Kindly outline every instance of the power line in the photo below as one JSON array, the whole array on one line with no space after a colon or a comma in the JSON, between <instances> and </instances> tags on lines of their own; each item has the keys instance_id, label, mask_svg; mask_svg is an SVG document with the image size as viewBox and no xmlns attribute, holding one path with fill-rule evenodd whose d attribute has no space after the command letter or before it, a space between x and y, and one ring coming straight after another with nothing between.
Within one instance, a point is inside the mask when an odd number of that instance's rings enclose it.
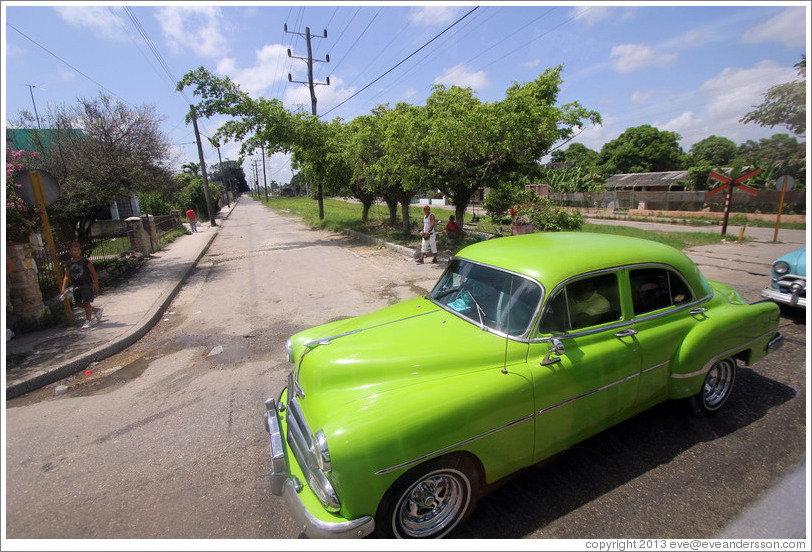
<instances>
[{"instance_id":1,"label":"power line","mask_svg":"<svg viewBox=\"0 0 812 552\"><path fill-rule=\"evenodd\" d=\"M34 40L10 23L6 22L8 26L17 32L22 36L73 70L88 80L92 82L107 92L112 96L118 99L129 106L130 104L106 87L94 79L90 77L45 47Z\"/></svg>"},{"instance_id":2,"label":"power line","mask_svg":"<svg viewBox=\"0 0 812 552\"><path fill-rule=\"evenodd\" d=\"M478 9L479 6L475 7L431 39L409 55L358 91L329 110L322 115L326 115L358 95L405 62L445 33L471 14Z\"/></svg>"}]
</instances>

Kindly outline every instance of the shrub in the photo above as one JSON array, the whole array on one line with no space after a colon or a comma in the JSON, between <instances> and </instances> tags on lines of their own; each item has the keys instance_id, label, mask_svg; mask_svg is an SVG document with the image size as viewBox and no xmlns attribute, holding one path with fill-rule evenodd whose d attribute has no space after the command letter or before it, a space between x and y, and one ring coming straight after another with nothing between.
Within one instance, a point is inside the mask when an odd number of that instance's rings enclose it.
<instances>
[{"instance_id":1,"label":"shrub","mask_svg":"<svg viewBox=\"0 0 812 552\"><path fill-rule=\"evenodd\" d=\"M581 213L577 211L571 213L564 209L556 207L553 202L531 191L522 191L517 196L519 202L514 208L517 217L527 217L534 226L537 231L573 231L580 230L583 224Z\"/></svg>"}]
</instances>

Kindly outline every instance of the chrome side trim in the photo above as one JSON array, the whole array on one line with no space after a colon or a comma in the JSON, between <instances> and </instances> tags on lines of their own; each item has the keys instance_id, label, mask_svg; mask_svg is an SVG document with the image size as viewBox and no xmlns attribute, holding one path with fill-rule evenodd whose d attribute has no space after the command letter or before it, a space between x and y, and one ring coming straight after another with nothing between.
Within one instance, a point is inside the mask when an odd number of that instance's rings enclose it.
<instances>
[{"instance_id":1,"label":"chrome side trim","mask_svg":"<svg viewBox=\"0 0 812 552\"><path fill-rule=\"evenodd\" d=\"M397 465L382 469L375 472L375 475L382 475L418 464L424 461L452 451L468 444L502 431L541 415L545 413L593 394L631 380L638 377L642 374L648 373L659 368L670 365L670 361L665 361L645 369L640 372L626 377L614 382L578 396L571 398L552 406L545 408L506 424L465 440L456 443Z\"/></svg>"},{"instance_id":2,"label":"chrome side trim","mask_svg":"<svg viewBox=\"0 0 812 552\"><path fill-rule=\"evenodd\" d=\"M648 368L641 371L641 374L646 374L657 369L666 366L670 365L670 361L665 361L661 363Z\"/></svg>"},{"instance_id":3,"label":"chrome side trim","mask_svg":"<svg viewBox=\"0 0 812 552\"><path fill-rule=\"evenodd\" d=\"M376 471L374 475L384 475L422 462L431 458L436 457L483 438L510 428L533 418L533 414L529 414L521 418L473 437L464 440L435 451L397 465Z\"/></svg>"},{"instance_id":4,"label":"chrome side trim","mask_svg":"<svg viewBox=\"0 0 812 552\"><path fill-rule=\"evenodd\" d=\"M776 330L771 330L766 332L746 343L730 349L716 355L709 360L703 368L687 374L678 374L672 373L671 377L675 379L689 379L706 374L719 359L725 358L745 350L753 344L767 336L776 332Z\"/></svg>"},{"instance_id":5,"label":"chrome side trim","mask_svg":"<svg viewBox=\"0 0 812 552\"><path fill-rule=\"evenodd\" d=\"M539 416L563 406L605 390L634 379L640 376L641 372L638 372L611 383L566 400L554 405L539 410L536 415ZM648 371L656 367L656 366L647 370Z\"/></svg>"}]
</instances>

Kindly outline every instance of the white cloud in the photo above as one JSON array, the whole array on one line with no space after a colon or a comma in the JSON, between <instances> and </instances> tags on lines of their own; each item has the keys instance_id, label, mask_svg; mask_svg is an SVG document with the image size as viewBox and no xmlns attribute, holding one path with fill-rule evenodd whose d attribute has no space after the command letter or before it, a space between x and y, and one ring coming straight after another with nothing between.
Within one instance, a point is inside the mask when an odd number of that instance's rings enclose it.
<instances>
[{"instance_id":1,"label":"white cloud","mask_svg":"<svg viewBox=\"0 0 812 552\"><path fill-rule=\"evenodd\" d=\"M76 78L76 73L70 70L62 69L58 71L58 75L60 79L61 80L67 82L65 81L70 81Z\"/></svg>"},{"instance_id":2,"label":"white cloud","mask_svg":"<svg viewBox=\"0 0 812 552\"><path fill-rule=\"evenodd\" d=\"M646 91L635 91L632 95L630 100L634 103L641 103L645 102L654 96L658 92L654 90L648 90Z\"/></svg>"},{"instance_id":3,"label":"white cloud","mask_svg":"<svg viewBox=\"0 0 812 552\"><path fill-rule=\"evenodd\" d=\"M89 28L95 33L105 38L110 38L122 40L126 38L124 19L120 16L113 12L113 8L104 6L92 7L71 6L69 7L61 7L55 8L62 19L67 23L73 26L80 27Z\"/></svg>"},{"instance_id":4,"label":"white cloud","mask_svg":"<svg viewBox=\"0 0 812 552\"><path fill-rule=\"evenodd\" d=\"M344 81L339 77L330 75L331 84L328 86L317 86L315 90L317 101L317 112L322 116L325 112L351 96L355 91L354 87L348 88L344 87ZM284 92L283 102L286 107L294 111L298 110L299 106L303 106L304 112L311 113L311 101L309 89L306 85L299 85L297 86L288 86ZM333 116L328 116L325 120L330 120Z\"/></svg>"},{"instance_id":5,"label":"white cloud","mask_svg":"<svg viewBox=\"0 0 812 552\"><path fill-rule=\"evenodd\" d=\"M652 46L642 44L623 44L612 47L609 57L614 58L612 65L619 73L628 73L644 69L650 67L666 67L672 65L677 59L677 54L657 53Z\"/></svg>"},{"instance_id":6,"label":"white cloud","mask_svg":"<svg viewBox=\"0 0 812 552\"><path fill-rule=\"evenodd\" d=\"M455 85L465 88L469 87L476 91L482 88L488 87L490 84L485 71L473 71L461 63L451 68L445 70L443 74L436 78L434 84L442 84L449 87Z\"/></svg>"},{"instance_id":7,"label":"white cloud","mask_svg":"<svg viewBox=\"0 0 812 552\"><path fill-rule=\"evenodd\" d=\"M412 22L427 26L432 26L451 23L457 18L461 8L448 6L426 6L428 7L414 8L412 9L409 16Z\"/></svg>"},{"instance_id":8,"label":"white cloud","mask_svg":"<svg viewBox=\"0 0 812 552\"><path fill-rule=\"evenodd\" d=\"M523 66L521 67L534 68L541 64L541 60L539 59L535 59L529 61L523 62L519 65Z\"/></svg>"},{"instance_id":9,"label":"white cloud","mask_svg":"<svg viewBox=\"0 0 812 552\"><path fill-rule=\"evenodd\" d=\"M280 71L287 61L287 48L281 44L264 45L260 50L255 51L255 62L253 66L238 69L235 58L222 58L217 65L217 72L227 76L239 85L242 90L254 96L259 95L279 81L287 81L287 75ZM300 77L295 80L304 80Z\"/></svg>"},{"instance_id":10,"label":"white cloud","mask_svg":"<svg viewBox=\"0 0 812 552\"><path fill-rule=\"evenodd\" d=\"M175 51L180 52L190 50L200 54L214 57L223 54L227 49L227 44L222 32L222 26L225 19L221 9L216 6L179 7L173 6L162 8L156 11L155 15L169 44Z\"/></svg>"},{"instance_id":11,"label":"white cloud","mask_svg":"<svg viewBox=\"0 0 812 552\"><path fill-rule=\"evenodd\" d=\"M717 120L739 119L763 101L763 94L773 85L794 80L797 76L792 68L782 67L776 62L769 60L764 60L751 69L738 69L726 68L716 76L704 82L700 88L700 92L709 98L707 109L709 116Z\"/></svg>"},{"instance_id":12,"label":"white cloud","mask_svg":"<svg viewBox=\"0 0 812 552\"><path fill-rule=\"evenodd\" d=\"M661 130L675 132L681 135L685 135L687 133L692 133L699 127L703 126L703 120L690 111L686 111L665 123L656 123L654 126Z\"/></svg>"},{"instance_id":13,"label":"white cloud","mask_svg":"<svg viewBox=\"0 0 812 552\"><path fill-rule=\"evenodd\" d=\"M617 6L579 6L571 9L569 15L577 21L581 21L585 23L590 27L601 21L609 19L618 20L622 20L627 19L633 16L635 8L624 8Z\"/></svg>"},{"instance_id":14,"label":"white cloud","mask_svg":"<svg viewBox=\"0 0 812 552\"><path fill-rule=\"evenodd\" d=\"M748 29L742 34L741 43L754 44L771 41L782 42L787 48L804 47L806 38L806 8L800 7L790 7L771 19L759 25Z\"/></svg>"}]
</instances>

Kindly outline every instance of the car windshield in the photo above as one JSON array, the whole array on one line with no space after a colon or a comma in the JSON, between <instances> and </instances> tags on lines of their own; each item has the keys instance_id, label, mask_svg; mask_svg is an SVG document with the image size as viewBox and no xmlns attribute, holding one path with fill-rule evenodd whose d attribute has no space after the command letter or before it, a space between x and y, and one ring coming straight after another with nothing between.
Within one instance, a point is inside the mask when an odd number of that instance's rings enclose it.
<instances>
[{"instance_id":1,"label":"car windshield","mask_svg":"<svg viewBox=\"0 0 812 552\"><path fill-rule=\"evenodd\" d=\"M433 290L426 296L430 300L484 328L514 336L524 335L531 323L541 298L542 290L539 284L529 279L494 268L459 259L453 259Z\"/></svg>"}]
</instances>

